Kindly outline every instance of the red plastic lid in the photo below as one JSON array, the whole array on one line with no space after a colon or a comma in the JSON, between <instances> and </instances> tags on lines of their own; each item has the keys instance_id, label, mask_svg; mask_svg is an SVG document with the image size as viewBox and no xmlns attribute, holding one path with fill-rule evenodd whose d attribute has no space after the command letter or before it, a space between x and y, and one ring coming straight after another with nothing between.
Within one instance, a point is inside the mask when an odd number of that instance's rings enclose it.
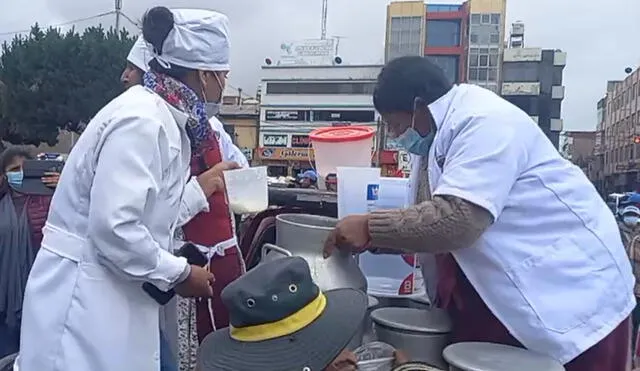
<instances>
[{"instance_id":1,"label":"red plastic lid","mask_svg":"<svg viewBox=\"0 0 640 371\"><path fill-rule=\"evenodd\" d=\"M365 126L350 126L346 127L325 127L316 129L309 134L309 138L313 141L322 142L348 142L361 140L370 138L374 136L376 130L373 128Z\"/></svg>"}]
</instances>

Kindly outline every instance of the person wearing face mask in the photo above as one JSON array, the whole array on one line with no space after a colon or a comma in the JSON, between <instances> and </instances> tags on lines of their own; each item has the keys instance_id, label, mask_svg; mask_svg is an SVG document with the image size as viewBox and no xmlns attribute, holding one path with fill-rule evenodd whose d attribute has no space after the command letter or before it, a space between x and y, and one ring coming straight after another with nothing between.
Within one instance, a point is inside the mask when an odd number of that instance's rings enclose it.
<instances>
[{"instance_id":1,"label":"person wearing face mask","mask_svg":"<svg viewBox=\"0 0 640 371\"><path fill-rule=\"evenodd\" d=\"M162 294L171 290L183 297L210 298L214 293L214 277L209 269L188 264L186 259L170 253L178 221L188 170L217 168L218 177L212 179L214 187L202 186L214 192L202 196L204 200L213 198L218 212L228 212L221 172L230 167L221 162L215 133L209 124L204 102L215 96L217 80L225 77L221 70L228 69L228 60L223 53L228 47L228 18L220 13L206 10L189 10L174 13L162 6L148 10L143 19L143 36L154 49L151 70L144 75L144 86L133 86L105 106L91 121L69 155L51 206L41 249L36 258L27 284L22 320L20 354L17 363L21 371L105 371L122 370L159 371L159 316ZM208 228L219 229L220 225L211 223Z\"/></svg>"},{"instance_id":2,"label":"person wearing face mask","mask_svg":"<svg viewBox=\"0 0 640 371\"><path fill-rule=\"evenodd\" d=\"M426 57L402 57L388 63L379 75L373 101L389 132L413 157L411 182L416 193L416 204L405 209L377 211L369 214L348 216L340 221L325 243L325 257L339 249L358 253L366 250L420 253L423 267L435 266L435 271L424 273L436 279L434 298L437 305L447 310L453 322L452 342L475 341L501 343L525 348L551 357L564 364L567 371L619 371L627 368L630 345L630 315L636 303L633 292L634 278L614 217L582 171L562 157L543 132L527 114L489 90L468 84L451 85L442 70Z\"/></svg>"},{"instance_id":3,"label":"person wearing face mask","mask_svg":"<svg viewBox=\"0 0 640 371\"><path fill-rule=\"evenodd\" d=\"M205 241L209 246L213 242L222 242L232 239L228 234L228 228L223 227L217 230L211 230L206 221L214 217L221 223L226 224L228 216L223 213L208 213L210 206L207 196L214 193L209 188L216 186L216 180L221 175L215 166L190 178L182 198L177 226L181 227L201 213L209 215L199 217L199 226L190 229L189 237L195 236L196 241ZM246 157L234 143L217 117L229 67L227 62L221 61L219 71L215 73L213 84L209 84L209 94L203 91L203 96L216 97L205 103L210 125L214 131L222 157L221 165L230 168L249 166ZM197 315L191 311L198 306L190 299L178 298L177 311L174 316L175 307L171 304L167 305L168 320L177 316L178 330L170 328L172 323L165 323L169 328L168 333L172 334L163 345L169 344L177 345L177 355L182 369L192 369L191 362L197 349L199 331L191 326L190 319ZM149 71L149 65L153 57L153 45L149 44L142 34L136 41L127 57L127 65L121 76L121 81L126 89L143 83L142 78L145 72ZM218 267L215 273L220 286L214 286L215 291L221 290L226 282L233 280L239 272L244 272L244 267L238 259L241 255L235 243L227 248L237 250L237 254L216 257ZM165 346L161 354L163 369L168 369L173 362ZM211 316L200 314L200 333L209 331L215 326L209 326L205 320ZM212 49L212 53L218 58L228 59L228 51L223 50L226 46L222 45L217 49ZM217 327L226 327L225 312L214 317ZM176 16L189 15L191 9L170 9ZM225 311L215 298L211 310ZM181 240L186 238L180 229L178 234ZM155 69L163 69L159 64L154 63ZM180 67L172 69L180 73ZM235 225L231 226L235 237ZM225 264L230 260L234 261L230 264ZM200 306L200 312L206 310ZM168 75L174 72L167 70ZM220 233L220 237L213 236ZM220 200L216 205L221 205Z\"/></svg>"}]
</instances>

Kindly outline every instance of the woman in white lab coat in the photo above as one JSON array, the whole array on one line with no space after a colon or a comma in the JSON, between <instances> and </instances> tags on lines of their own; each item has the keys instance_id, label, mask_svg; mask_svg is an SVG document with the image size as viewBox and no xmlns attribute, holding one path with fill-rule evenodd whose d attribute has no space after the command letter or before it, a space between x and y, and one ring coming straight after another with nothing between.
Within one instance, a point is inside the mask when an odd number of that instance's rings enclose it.
<instances>
[{"instance_id":1,"label":"woman in white lab coat","mask_svg":"<svg viewBox=\"0 0 640 371\"><path fill-rule=\"evenodd\" d=\"M19 366L21 371L113 371L118 370L159 371L159 303L141 288L144 283L150 283L163 292L173 288L182 296L207 297L211 295L213 276L204 269L188 265L185 259L173 256L168 250L172 242L192 152L210 130L205 106L213 88L224 76L210 71L218 70L220 57L209 52L228 44L227 17L213 11L195 10L176 16L165 7L150 9L143 21L144 38L154 46L155 63L167 67L178 66L181 73L174 77L154 72L145 74L145 85L131 88L104 107L89 124L70 155L53 199L41 249L29 277L24 303ZM214 192L222 187L219 177L203 178L202 188Z\"/></svg>"}]
</instances>

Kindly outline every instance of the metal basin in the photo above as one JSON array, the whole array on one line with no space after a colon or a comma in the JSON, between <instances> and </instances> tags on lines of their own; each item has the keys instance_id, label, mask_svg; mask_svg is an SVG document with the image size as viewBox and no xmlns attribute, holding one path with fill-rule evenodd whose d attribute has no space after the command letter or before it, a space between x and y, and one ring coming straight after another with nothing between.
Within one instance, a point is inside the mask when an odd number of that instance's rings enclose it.
<instances>
[{"instance_id":1,"label":"metal basin","mask_svg":"<svg viewBox=\"0 0 640 371\"><path fill-rule=\"evenodd\" d=\"M449 371L512 371L516 369L519 371L561 371L565 370L564 366L549 357L535 353L525 349L500 344L477 342L463 342L450 345L443 350L443 356L450 366Z\"/></svg>"},{"instance_id":2,"label":"metal basin","mask_svg":"<svg viewBox=\"0 0 640 371\"><path fill-rule=\"evenodd\" d=\"M389 344L406 353L411 360L424 362L443 369L447 369L447 364L442 357L442 351L449 343L449 335L451 331L451 322L446 312L439 309L423 310L425 309L389 307L376 309L371 315L377 340Z\"/></svg>"}]
</instances>

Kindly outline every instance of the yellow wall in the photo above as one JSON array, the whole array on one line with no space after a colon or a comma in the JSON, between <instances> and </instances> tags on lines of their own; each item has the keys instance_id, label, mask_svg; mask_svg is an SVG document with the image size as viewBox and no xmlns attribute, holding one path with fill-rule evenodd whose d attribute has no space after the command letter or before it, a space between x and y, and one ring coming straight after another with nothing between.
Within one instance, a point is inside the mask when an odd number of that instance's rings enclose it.
<instances>
[{"instance_id":1,"label":"yellow wall","mask_svg":"<svg viewBox=\"0 0 640 371\"><path fill-rule=\"evenodd\" d=\"M470 6L470 13L497 13L506 14L506 0L469 0Z\"/></svg>"},{"instance_id":2,"label":"yellow wall","mask_svg":"<svg viewBox=\"0 0 640 371\"><path fill-rule=\"evenodd\" d=\"M418 16L422 17L421 40L423 40L422 49L424 49L425 29L424 24L425 20L424 20L426 12L425 7L425 2L421 0L419 1L395 1L390 3L387 7L386 34L385 32L385 61L389 51L391 19L393 17L413 17Z\"/></svg>"},{"instance_id":3,"label":"yellow wall","mask_svg":"<svg viewBox=\"0 0 640 371\"><path fill-rule=\"evenodd\" d=\"M229 117L225 117L223 122L227 125L230 125L234 127L235 136L236 144L239 148L249 148L253 149L257 147L257 119L237 118Z\"/></svg>"}]
</instances>

